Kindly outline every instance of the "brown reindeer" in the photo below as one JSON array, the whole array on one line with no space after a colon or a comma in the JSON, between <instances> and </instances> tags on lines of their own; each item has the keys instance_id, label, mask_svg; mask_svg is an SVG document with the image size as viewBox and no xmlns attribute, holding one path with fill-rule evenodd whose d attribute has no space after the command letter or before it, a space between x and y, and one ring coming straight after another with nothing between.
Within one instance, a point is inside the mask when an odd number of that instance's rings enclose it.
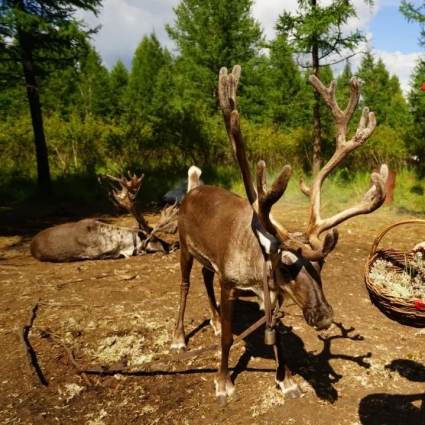
<instances>
[{"instance_id":1,"label":"brown reindeer","mask_svg":"<svg viewBox=\"0 0 425 425\"><path fill-rule=\"evenodd\" d=\"M381 206L385 198L385 183L389 172L384 164L379 173L372 173L372 185L361 202L357 205L326 219L322 219L320 213L320 191L324 180L349 152L360 146L371 136L376 124L374 115L365 107L355 135L347 140L347 127L359 101L359 85L356 79L351 79L351 95L347 108L341 112L335 98L335 81L327 89L314 75L309 79L330 109L336 125L336 152L316 176L310 189L301 179L300 184L302 192L310 197L310 220L305 232L301 234L292 234L272 217L271 208L283 195L292 171L288 165L284 167L270 189L267 188L265 163L260 161L257 168L257 191L254 186L236 108L236 93L241 69L237 65L229 76L225 68L220 70L219 88L220 104L229 138L236 155L243 178L248 200L223 189L211 186L195 186L199 170L193 167L189 170L190 190L180 205L178 225L180 234L181 264L182 277L179 314L171 346L172 353L186 351L186 341L184 327L184 314L190 283L190 275L194 258L200 262L211 309L211 323L216 333L221 333L221 361L215 380L216 396L220 404L226 405L228 396L238 399L238 395L230 378L228 369L229 353L233 340L232 319L235 299L245 290L253 291L264 305L268 296L263 289L263 278L266 278L272 306L280 306L284 295L289 295L301 309L308 324L318 329L328 328L333 320L333 310L325 299L320 276L325 257L334 249L338 239L337 224L357 215L370 213ZM274 347L277 366L275 379L278 386L287 397L296 398L302 394L284 361L277 331ZM220 286L220 313L219 315L213 287L214 274L218 275Z\"/></svg>"},{"instance_id":2,"label":"brown reindeer","mask_svg":"<svg viewBox=\"0 0 425 425\"><path fill-rule=\"evenodd\" d=\"M137 207L136 200L144 175L139 178L129 172L129 180L123 177L119 178L104 174L103 179L109 183L109 197L115 205L124 209L133 215L139 225L139 229L134 229L107 224L93 219L86 219L76 222L63 224L46 229L35 235L30 244L30 250L33 257L41 261L58 262L64 262L101 259L114 259L122 257L128 257L149 252L156 252L169 253L176 248L176 244L170 244L155 236L156 232L176 233L177 227L178 205L172 205L162 209L160 221L153 229L147 222ZM119 183L121 190L117 188L113 183Z\"/></svg>"}]
</instances>

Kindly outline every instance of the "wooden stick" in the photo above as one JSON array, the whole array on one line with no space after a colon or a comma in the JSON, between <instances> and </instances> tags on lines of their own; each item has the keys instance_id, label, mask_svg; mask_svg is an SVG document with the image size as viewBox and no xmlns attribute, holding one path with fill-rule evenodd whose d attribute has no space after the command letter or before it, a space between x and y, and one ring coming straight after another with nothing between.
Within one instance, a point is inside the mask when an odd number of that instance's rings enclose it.
<instances>
[{"instance_id":1,"label":"wooden stick","mask_svg":"<svg viewBox=\"0 0 425 425\"><path fill-rule=\"evenodd\" d=\"M74 367L81 375L85 382L86 382L87 386L92 387L93 385L86 373L83 371L79 371L81 370L75 359L71 349L59 338L55 336L53 336L50 332L46 331L45 331L51 338L52 340L58 344L63 347L67 354L70 361Z\"/></svg>"},{"instance_id":2,"label":"wooden stick","mask_svg":"<svg viewBox=\"0 0 425 425\"><path fill-rule=\"evenodd\" d=\"M29 316L27 321L22 328L19 335L20 339L25 351L25 356L27 360L27 370L30 377L33 377L34 371L42 384L46 386L49 384L43 375L40 367L37 362L36 354L33 348L30 343L28 336L31 329L34 321L36 317L36 313L38 309L38 302L29 310Z\"/></svg>"}]
</instances>

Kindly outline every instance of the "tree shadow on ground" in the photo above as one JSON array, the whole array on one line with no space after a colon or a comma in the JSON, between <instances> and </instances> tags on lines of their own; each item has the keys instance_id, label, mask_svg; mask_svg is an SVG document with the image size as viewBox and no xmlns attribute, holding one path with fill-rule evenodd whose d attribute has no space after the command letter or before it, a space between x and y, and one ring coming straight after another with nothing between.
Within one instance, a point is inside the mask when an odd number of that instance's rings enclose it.
<instances>
[{"instance_id":1,"label":"tree shadow on ground","mask_svg":"<svg viewBox=\"0 0 425 425\"><path fill-rule=\"evenodd\" d=\"M378 393L366 396L360 401L359 408L359 416L360 420L363 425L425 425L425 393L409 394L392 394ZM392 371L397 372L403 377L413 382L425 382L425 366L415 361L404 359L395 359L386 368Z\"/></svg>"},{"instance_id":2,"label":"tree shadow on ground","mask_svg":"<svg viewBox=\"0 0 425 425\"><path fill-rule=\"evenodd\" d=\"M360 334L350 335L356 328L345 328L342 323L335 323L333 329L338 329L340 334L334 334L327 337L318 334L318 339L323 342L323 350L319 353L314 353L307 351L301 338L293 332L291 327L287 327L280 322L278 327L281 337L281 341L286 363L293 374L299 375L310 384L319 398L332 403L336 401L339 395L333 385L343 377L336 372L330 364L330 360L340 359L354 362L364 368L369 368L370 364L364 360L370 357L372 353L356 356L341 354L332 354L331 349L332 340L345 339L362 342L363 338ZM231 376L234 381L243 370L249 370L248 365L252 357L257 357L274 359L273 347L264 344L264 325L245 338L246 346L245 352L239 359ZM256 303L242 300L238 300L235 310L234 333L238 334L259 319L264 313L259 310Z\"/></svg>"}]
</instances>

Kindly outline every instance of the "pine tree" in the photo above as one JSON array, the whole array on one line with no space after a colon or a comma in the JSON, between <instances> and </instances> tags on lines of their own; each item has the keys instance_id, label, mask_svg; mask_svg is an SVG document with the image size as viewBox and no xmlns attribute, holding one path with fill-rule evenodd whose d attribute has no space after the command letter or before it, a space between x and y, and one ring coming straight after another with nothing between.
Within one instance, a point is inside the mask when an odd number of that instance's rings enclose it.
<instances>
[{"instance_id":1,"label":"pine tree","mask_svg":"<svg viewBox=\"0 0 425 425\"><path fill-rule=\"evenodd\" d=\"M171 57L168 51L161 46L155 34L153 33L149 36L144 36L137 48L133 57L131 70L129 75L127 97L126 102L129 115L150 115L152 109L151 105L155 92L155 86L160 70L165 66L170 63Z\"/></svg>"},{"instance_id":2,"label":"pine tree","mask_svg":"<svg viewBox=\"0 0 425 425\"><path fill-rule=\"evenodd\" d=\"M353 52L360 42L364 40L364 36L357 30L345 36L344 29L349 19L358 16L351 0L334 0L327 6L320 5L320 0L298 0L299 14L293 15L286 11L278 18L277 29L287 35L295 52L311 58L305 66L312 68L314 75L320 78L320 68L326 60L327 65L332 65L330 60L348 51ZM321 166L321 133L320 110L320 94L315 90L314 119L313 175L317 173ZM373 4L372 0L363 0L368 4Z\"/></svg>"},{"instance_id":3,"label":"pine tree","mask_svg":"<svg viewBox=\"0 0 425 425\"><path fill-rule=\"evenodd\" d=\"M422 86L425 81L425 62L424 58L420 58L417 63L411 78L411 89L408 94L408 99L410 107L410 116L412 117L412 121L406 136L410 154L419 156L421 163L421 172L422 176L425 175L425 146L424 142L425 138L425 90L422 89Z\"/></svg>"},{"instance_id":4,"label":"pine tree","mask_svg":"<svg viewBox=\"0 0 425 425\"><path fill-rule=\"evenodd\" d=\"M155 34L144 36L136 49L129 75L127 87L124 97L125 119L130 140L133 148L143 152L146 158L163 160L163 148L175 141L175 136L168 138L176 124L175 119L176 107L172 106L175 99L175 94L173 69L173 60L167 49L161 46Z\"/></svg>"},{"instance_id":5,"label":"pine tree","mask_svg":"<svg viewBox=\"0 0 425 425\"><path fill-rule=\"evenodd\" d=\"M361 98L359 103L360 107L368 106L370 111L374 112L377 120L377 127L369 143L362 153L371 157L363 163L375 166L380 163L386 162L390 167L395 168L404 161L406 149L406 134L409 120L407 104L403 96L398 78L394 76L391 77L383 61L379 58L377 62L370 51L365 54L358 70L357 75L362 85L361 90ZM374 158L374 164L371 164L370 158Z\"/></svg>"},{"instance_id":6,"label":"pine tree","mask_svg":"<svg viewBox=\"0 0 425 425\"><path fill-rule=\"evenodd\" d=\"M47 149L43 126L43 120L37 78L44 74L47 68L45 64L52 66L61 66L65 63L73 63L75 47L84 42L92 31L86 29L82 23L73 16L78 9L90 11L96 14L101 4L101 0L60 0L56 1L46 0L3 0L0 4L0 54L13 63L20 63L25 81L33 128L37 162L39 195L49 195L51 191L51 183ZM17 75L10 75L12 79Z\"/></svg>"},{"instance_id":7,"label":"pine tree","mask_svg":"<svg viewBox=\"0 0 425 425\"><path fill-rule=\"evenodd\" d=\"M407 115L407 104L403 97L398 77L394 76L391 77L381 57L376 62L370 51L365 53L359 68L357 74L362 84L362 97L360 102L360 106L367 106L375 113L379 125L389 125L395 127L396 119L403 121L402 117ZM396 116L393 115L396 110Z\"/></svg>"},{"instance_id":8,"label":"pine tree","mask_svg":"<svg viewBox=\"0 0 425 425\"><path fill-rule=\"evenodd\" d=\"M124 103L125 94L127 89L129 77L129 73L123 62L120 60L118 60L113 67L109 75L110 79L109 86L110 84L110 91L111 111L113 118L118 119L121 117L124 112L125 108Z\"/></svg>"},{"instance_id":9,"label":"pine tree","mask_svg":"<svg viewBox=\"0 0 425 425\"><path fill-rule=\"evenodd\" d=\"M267 65L268 73L270 77L270 89L264 93L269 97L269 108L272 121L284 129L294 128L302 125L303 121L302 117L305 116L305 105L300 105L299 94L305 84L301 72L292 57L292 51L289 45L286 36L282 34L278 34L275 39L269 43L269 53L270 59Z\"/></svg>"},{"instance_id":10,"label":"pine tree","mask_svg":"<svg viewBox=\"0 0 425 425\"><path fill-rule=\"evenodd\" d=\"M253 0L241 0L236 2L231 0L182 0L175 10L176 17L174 25L167 25L166 29L171 39L175 41L178 51L181 56L182 68L185 80L191 84L186 87L190 99L199 99L208 104L212 114L216 111L218 106L217 91L219 70L223 67L230 69L237 64L242 66L241 97L243 93L243 86L250 70L247 64L258 55L263 36L259 24L251 15Z\"/></svg>"},{"instance_id":11,"label":"pine tree","mask_svg":"<svg viewBox=\"0 0 425 425\"><path fill-rule=\"evenodd\" d=\"M75 104L80 114L87 115L93 115L101 117L105 117L109 115L111 107L109 81L109 73L106 67L102 65L102 61L100 56L92 46L87 45L85 53L80 59L77 65L77 90L74 97Z\"/></svg>"}]
</instances>

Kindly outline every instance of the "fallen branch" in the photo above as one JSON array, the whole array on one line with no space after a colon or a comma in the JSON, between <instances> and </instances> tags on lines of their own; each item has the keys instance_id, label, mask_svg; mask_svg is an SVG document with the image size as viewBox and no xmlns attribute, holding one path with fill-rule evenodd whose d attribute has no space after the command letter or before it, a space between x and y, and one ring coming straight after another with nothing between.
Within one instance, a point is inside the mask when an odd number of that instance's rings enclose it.
<instances>
[{"instance_id":1,"label":"fallen branch","mask_svg":"<svg viewBox=\"0 0 425 425\"><path fill-rule=\"evenodd\" d=\"M106 306L103 304L92 304L92 305L77 303L54 303L41 301L39 304L50 307L75 307L94 308L101 308Z\"/></svg>"},{"instance_id":2,"label":"fallen branch","mask_svg":"<svg viewBox=\"0 0 425 425\"><path fill-rule=\"evenodd\" d=\"M53 341L63 347L67 354L70 361L74 367L81 375L81 376L89 387L93 386L93 385L86 373L83 371L81 371L79 366L75 360L74 356L71 349L58 337L53 335L49 332L45 330L44 331L52 340Z\"/></svg>"},{"instance_id":3,"label":"fallen branch","mask_svg":"<svg viewBox=\"0 0 425 425\"><path fill-rule=\"evenodd\" d=\"M34 376L34 370L37 375L41 383L47 387L48 383L43 374L39 365L37 361L36 354L29 340L29 333L32 327L34 321L36 317L36 313L38 309L38 302L29 310L29 316L27 321L24 325L19 335L20 339L25 351L25 356L27 360L27 370L30 377Z\"/></svg>"},{"instance_id":4,"label":"fallen branch","mask_svg":"<svg viewBox=\"0 0 425 425\"><path fill-rule=\"evenodd\" d=\"M91 280L96 280L109 277L113 277L117 275L113 274L106 274L108 275L103 275L94 277L86 278L82 278L74 280L61 283L57 285L56 284L56 289L64 289L62 288L69 284L78 283Z\"/></svg>"}]
</instances>

